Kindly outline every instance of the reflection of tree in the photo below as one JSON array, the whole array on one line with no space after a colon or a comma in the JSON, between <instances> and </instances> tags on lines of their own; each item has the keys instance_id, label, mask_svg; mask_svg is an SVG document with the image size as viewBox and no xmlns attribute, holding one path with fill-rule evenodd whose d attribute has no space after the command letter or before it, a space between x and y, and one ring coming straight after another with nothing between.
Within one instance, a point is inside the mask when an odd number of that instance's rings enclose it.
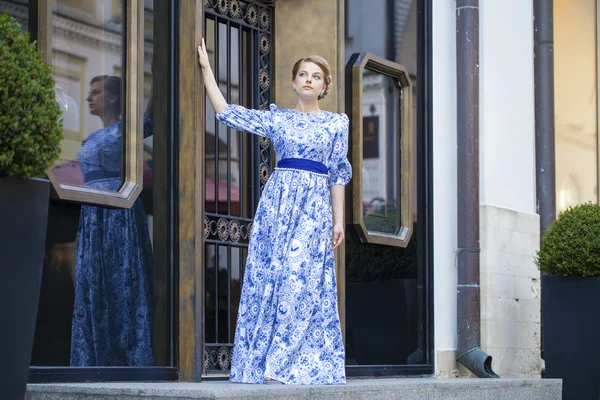
<instances>
[{"instance_id":1,"label":"reflection of tree","mask_svg":"<svg viewBox=\"0 0 600 400\"><path fill-rule=\"evenodd\" d=\"M384 198L377 197L363 203L364 226L370 231L394 234L400 229L400 220L397 215L399 211L394 202L386 202Z\"/></svg>"}]
</instances>

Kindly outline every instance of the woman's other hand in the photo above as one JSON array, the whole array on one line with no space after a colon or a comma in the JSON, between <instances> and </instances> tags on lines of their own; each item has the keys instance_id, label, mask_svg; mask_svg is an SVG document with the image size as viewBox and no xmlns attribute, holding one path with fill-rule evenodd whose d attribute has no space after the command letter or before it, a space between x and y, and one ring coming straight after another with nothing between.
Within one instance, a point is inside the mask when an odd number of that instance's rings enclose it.
<instances>
[{"instance_id":1,"label":"woman's other hand","mask_svg":"<svg viewBox=\"0 0 600 400\"><path fill-rule=\"evenodd\" d=\"M344 234L344 227L342 223L336 223L333 228L333 249L335 250L343 241L345 237Z\"/></svg>"}]
</instances>

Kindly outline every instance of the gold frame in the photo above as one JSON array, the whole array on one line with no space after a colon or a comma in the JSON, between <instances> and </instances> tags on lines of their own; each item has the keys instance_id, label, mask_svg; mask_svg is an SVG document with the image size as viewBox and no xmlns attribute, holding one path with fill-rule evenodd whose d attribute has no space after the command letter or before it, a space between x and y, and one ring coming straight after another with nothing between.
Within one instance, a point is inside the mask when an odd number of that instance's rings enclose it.
<instances>
[{"instance_id":1,"label":"gold frame","mask_svg":"<svg viewBox=\"0 0 600 400\"><path fill-rule=\"evenodd\" d=\"M53 174L51 166L46 172L52 185L52 194L55 198L84 204L118 208L130 208L138 197L142 190L143 178L143 168L141 160L143 159L143 126L142 122L143 110L143 81L138 83L138 78L144 75L143 65L144 53L143 41L144 17L143 1L139 0L126 1L125 17L126 21L126 35L124 40L125 52L124 106L123 115L123 129L126 134L124 158L123 183L119 191L114 192L81 186L61 184ZM52 7L49 1L38 0L39 10L38 22L40 38L38 45L48 63L52 63Z\"/></svg>"},{"instance_id":2,"label":"gold frame","mask_svg":"<svg viewBox=\"0 0 600 400\"><path fill-rule=\"evenodd\" d=\"M412 191L414 186L412 158L415 153L413 140L412 103L412 85L408 71L404 66L369 53L360 53L351 68L352 73L351 82L351 122L352 136L351 159L355 174L352 181L352 201L353 213L352 222L362 242L402 247L407 247L412 235L412 218L413 210ZM401 142L402 154L399 158L400 180L398 187L400 190L402 227L399 235L395 235L372 231L366 228L363 215L363 179L362 175L363 159L363 111L362 107L363 93L363 73L365 69L396 79L401 91L402 114L396 117L401 121L398 125L401 132L406 132L402 136Z\"/></svg>"}]
</instances>

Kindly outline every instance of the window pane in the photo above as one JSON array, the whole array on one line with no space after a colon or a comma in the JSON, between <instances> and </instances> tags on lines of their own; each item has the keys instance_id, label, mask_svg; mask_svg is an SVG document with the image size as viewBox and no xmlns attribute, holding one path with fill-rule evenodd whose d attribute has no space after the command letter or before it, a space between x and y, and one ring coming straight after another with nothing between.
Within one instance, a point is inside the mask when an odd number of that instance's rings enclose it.
<instances>
[{"instance_id":1,"label":"window pane","mask_svg":"<svg viewBox=\"0 0 600 400\"><path fill-rule=\"evenodd\" d=\"M555 97L556 182L556 201L557 213L571 206L589 201L598 202L597 191L598 174L597 163L598 156L597 139L597 77L596 0L571 1L567 0L554 0L554 25Z\"/></svg>"},{"instance_id":2,"label":"window pane","mask_svg":"<svg viewBox=\"0 0 600 400\"><path fill-rule=\"evenodd\" d=\"M365 217L364 221L368 228L382 232L394 232L399 223L405 226L413 225L413 233L407 248L362 243L353 227L347 228L346 260L346 365L416 364L425 362L423 304L423 293L416 288L424 286L423 266L418 263L417 242L419 222L415 207L411 221L396 220L395 208L400 209L401 191L396 185L394 175L398 173L398 158L401 154L400 138L390 134L398 120L401 109L393 103L399 98L398 91L388 78L364 75L363 131L364 139L363 170L354 172L362 173ZM401 132L413 136L413 143L417 143L416 136L417 87L419 80L417 73L417 0L375 0L367 2L359 0L346 0L345 54L347 62L353 53L369 52L405 66L412 80L413 96L413 132ZM413 204L417 204L417 163L416 155L413 159Z\"/></svg>"},{"instance_id":3,"label":"window pane","mask_svg":"<svg viewBox=\"0 0 600 400\"><path fill-rule=\"evenodd\" d=\"M167 132L160 127L169 125L153 119L153 81L165 78L157 73L167 73L161 70L154 71L152 64L154 49L154 1L146 0L144 4L145 48L143 83L146 112L143 148L144 187L140 196L129 209L108 208L54 201L50 202L43 276L32 362L36 366L170 366L169 308L170 264L154 256L168 254L169 232L168 207L155 207L155 192L164 193L168 184L156 177L165 173L153 173L156 157L166 157ZM118 190L121 178L122 148L119 108L110 102L119 97L112 92L123 73L122 63L124 22L121 6L125 2L114 0L78 2L60 0L54 3L53 38L53 62L59 93L63 93L63 116L65 120L65 139L63 143L63 166L69 165L80 175L63 175L70 179L78 176L83 182L73 182L108 190ZM93 168L103 172L118 171L119 175L87 179ZM101 86L91 83L91 91L98 90L98 94L90 94L90 82L103 74L111 77L101 79ZM96 32L93 38L84 36L80 32ZM74 157L64 156L72 149ZM159 153L156 148L158 142L162 148Z\"/></svg>"},{"instance_id":4,"label":"window pane","mask_svg":"<svg viewBox=\"0 0 600 400\"><path fill-rule=\"evenodd\" d=\"M84 186L116 192L122 186L123 144L121 117L123 113L123 66L124 14L121 0L78 1L74 0L52 0L53 21L52 34L52 62L54 69L56 99L62 110L64 136L61 157L53 169L53 173L61 184Z\"/></svg>"},{"instance_id":5,"label":"window pane","mask_svg":"<svg viewBox=\"0 0 600 400\"><path fill-rule=\"evenodd\" d=\"M365 68L363 75L363 164L362 172L363 184L363 220L367 230L387 234L396 235L402 227L400 203L401 195L400 179L401 173L398 161L401 154L400 138L398 134L399 126L398 114L401 113L401 99L400 90L395 78L383 75Z\"/></svg>"}]
</instances>

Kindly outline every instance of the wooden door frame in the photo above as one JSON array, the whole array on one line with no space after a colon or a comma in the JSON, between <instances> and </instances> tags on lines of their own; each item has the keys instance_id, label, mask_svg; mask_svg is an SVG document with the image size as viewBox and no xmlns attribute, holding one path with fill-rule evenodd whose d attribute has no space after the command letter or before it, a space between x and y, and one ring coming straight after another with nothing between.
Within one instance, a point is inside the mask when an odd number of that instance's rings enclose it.
<instances>
[{"instance_id":1,"label":"wooden door frame","mask_svg":"<svg viewBox=\"0 0 600 400\"><path fill-rule=\"evenodd\" d=\"M177 73L178 107L176 107L176 126L179 134L178 147L178 220L178 248L177 273L178 290L176 310L178 314L177 324L177 361L181 381L200 381L202 377L204 337L204 279L203 262L204 258L203 233L204 193L204 165L202 157L204 153L203 137L204 127L204 94L201 69L197 60L197 46L201 43L204 21L203 0L180 0L178 14L178 52Z\"/></svg>"}]
</instances>

